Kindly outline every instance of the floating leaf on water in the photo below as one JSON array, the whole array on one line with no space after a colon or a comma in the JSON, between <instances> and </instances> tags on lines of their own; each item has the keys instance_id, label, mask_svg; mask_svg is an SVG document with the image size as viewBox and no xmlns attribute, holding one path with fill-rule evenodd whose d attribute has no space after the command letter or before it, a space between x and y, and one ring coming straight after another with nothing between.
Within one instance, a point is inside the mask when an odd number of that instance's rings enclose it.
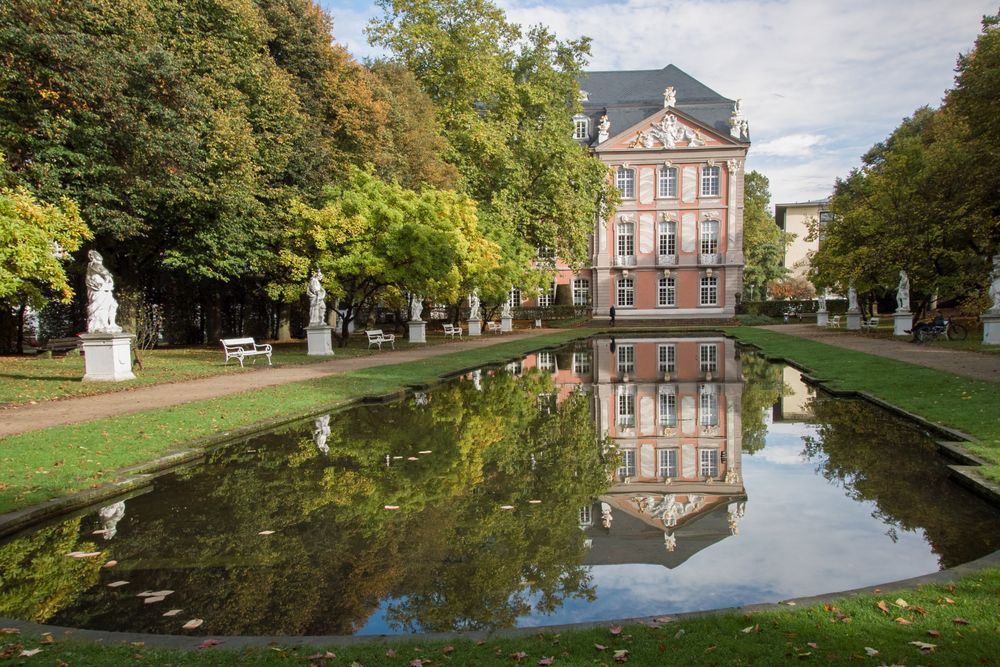
<instances>
[{"instance_id":1,"label":"floating leaf on water","mask_svg":"<svg viewBox=\"0 0 1000 667\"><path fill-rule=\"evenodd\" d=\"M114 588L115 588L126 585L130 582L124 580L120 580L118 581L112 582L106 585L109 587Z\"/></svg>"},{"instance_id":2,"label":"floating leaf on water","mask_svg":"<svg viewBox=\"0 0 1000 667\"><path fill-rule=\"evenodd\" d=\"M202 625L204 621L201 619L196 618L188 621L183 625L182 624L182 629L188 630L195 629Z\"/></svg>"},{"instance_id":3,"label":"floating leaf on water","mask_svg":"<svg viewBox=\"0 0 1000 667\"><path fill-rule=\"evenodd\" d=\"M118 564L118 560L109 560L101 567L108 569L112 568Z\"/></svg>"},{"instance_id":4,"label":"floating leaf on water","mask_svg":"<svg viewBox=\"0 0 1000 667\"><path fill-rule=\"evenodd\" d=\"M271 530L263 530L258 533L258 535L267 536L267 535L271 535L275 533L275 531Z\"/></svg>"},{"instance_id":5,"label":"floating leaf on water","mask_svg":"<svg viewBox=\"0 0 1000 667\"><path fill-rule=\"evenodd\" d=\"M161 602L165 600L165 596L149 596L144 599L144 604L151 604Z\"/></svg>"},{"instance_id":6,"label":"floating leaf on water","mask_svg":"<svg viewBox=\"0 0 1000 667\"><path fill-rule=\"evenodd\" d=\"M386 510L396 510L400 509L400 506L396 505L385 505L384 508Z\"/></svg>"},{"instance_id":7,"label":"floating leaf on water","mask_svg":"<svg viewBox=\"0 0 1000 667\"><path fill-rule=\"evenodd\" d=\"M177 615L182 611L184 610L181 609L172 609L162 614L162 616L167 617L172 617Z\"/></svg>"}]
</instances>

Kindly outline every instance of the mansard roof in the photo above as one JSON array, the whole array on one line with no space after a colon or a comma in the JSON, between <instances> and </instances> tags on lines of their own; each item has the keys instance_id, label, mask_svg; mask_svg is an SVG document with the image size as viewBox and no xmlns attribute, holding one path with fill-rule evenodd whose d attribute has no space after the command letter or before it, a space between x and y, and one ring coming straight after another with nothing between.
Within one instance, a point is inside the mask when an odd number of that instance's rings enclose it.
<instances>
[{"instance_id":1,"label":"mansard roof","mask_svg":"<svg viewBox=\"0 0 1000 667\"><path fill-rule=\"evenodd\" d=\"M663 92L668 87L673 85L676 95L676 109L685 113L701 123L725 136L729 134L729 119L736 101L722 96L671 64L659 70L606 71L584 72L579 79L580 89L586 93L586 99L582 101L583 113L591 119L592 141L596 143L596 128L602 113L607 113L611 126L611 134L615 135L649 117L664 107Z\"/></svg>"}]
</instances>

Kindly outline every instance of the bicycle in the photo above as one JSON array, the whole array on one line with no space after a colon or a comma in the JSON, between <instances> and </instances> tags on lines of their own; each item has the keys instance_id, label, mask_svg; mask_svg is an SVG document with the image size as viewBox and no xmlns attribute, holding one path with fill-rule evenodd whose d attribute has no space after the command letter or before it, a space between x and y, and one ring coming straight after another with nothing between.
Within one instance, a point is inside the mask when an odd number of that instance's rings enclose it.
<instances>
[{"instance_id":1,"label":"bicycle","mask_svg":"<svg viewBox=\"0 0 1000 667\"><path fill-rule=\"evenodd\" d=\"M951 320L947 320L942 324L936 325L932 324L928 326L918 328L916 332L916 342L921 343L931 341L943 336L948 340L961 341L966 340L968 333L966 327Z\"/></svg>"}]
</instances>

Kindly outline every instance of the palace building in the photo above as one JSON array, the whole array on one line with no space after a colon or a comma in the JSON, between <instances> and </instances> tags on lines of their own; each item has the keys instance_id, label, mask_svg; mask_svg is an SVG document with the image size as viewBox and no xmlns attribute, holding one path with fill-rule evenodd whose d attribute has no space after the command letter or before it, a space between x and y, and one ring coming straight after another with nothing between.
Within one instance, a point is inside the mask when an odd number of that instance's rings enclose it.
<instances>
[{"instance_id":1,"label":"palace building","mask_svg":"<svg viewBox=\"0 0 1000 667\"><path fill-rule=\"evenodd\" d=\"M557 294L563 294L576 305L590 305L595 319L608 319L611 305L615 305L617 319L720 319L734 316L736 297L741 291L744 259L742 248L744 169L750 134L739 102L723 97L671 64L662 70L587 72L580 78L582 112L574 117L574 137L606 163L622 200L614 215L595 223L590 269L575 272L556 258L556 280L551 293L542 292L537 305L550 305ZM540 260L546 261L549 251L540 249Z\"/></svg>"}]
</instances>

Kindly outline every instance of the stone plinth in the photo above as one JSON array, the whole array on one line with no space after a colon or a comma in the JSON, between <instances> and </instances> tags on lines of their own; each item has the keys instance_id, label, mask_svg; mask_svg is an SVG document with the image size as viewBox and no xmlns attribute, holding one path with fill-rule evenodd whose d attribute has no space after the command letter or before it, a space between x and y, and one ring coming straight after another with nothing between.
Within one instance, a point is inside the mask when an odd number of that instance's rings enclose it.
<instances>
[{"instance_id":1,"label":"stone plinth","mask_svg":"<svg viewBox=\"0 0 1000 667\"><path fill-rule=\"evenodd\" d=\"M860 312L852 312L848 311L846 315L847 321L846 329L851 330L861 330L861 316Z\"/></svg>"},{"instance_id":2,"label":"stone plinth","mask_svg":"<svg viewBox=\"0 0 1000 667\"><path fill-rule=\"evenodd\" d=\"M894 318L894 336L909 336L908 331L912 329L912 313L908 311L896 311Z\"/></svg>"},{"instance_id":3,"label":"stone plinth","mask_svg":"<svg viewBox=\"0 0 1000 667\"><path fill-rule=\"evenodd\" d=\"M481 319L471 319L467 321L468 325L468 336L479 336L482 334L481 323Z\"/></svg>"},{"instance_id":4,"label":"stone plinth","mask_svg":"<svg viewBox=\"0 0 1000 667\"><path fill-rule=\"evenodd\" d=\"M421 320L412 320L408 322L409 343L426 343L426 322Z\"/></svg>"},{"instance_id":5,"label":"stone plinth","mask_svg":"<svg viewBox=\"0 0 1000 667\"><path fill-rule=\"evenodd\" d=\"M827 327L829 323L829 315L828 311L817 311L817 326L823 327Z\"/></svg>"},{"instance_id":6,"label":"stone plinth","mask_svg":"<svg viewBox=\"0 0 1000 667\"><path fill-rule=\"evenodd\" d=\"M513 328L512 317L501 317L501 332L512 332Z\"/></svg>"},{"instance_id":7,"label":"stone plinth","mask_svg":"<svg viewBox=\"0 0 1000 667\"><path fill-rule=\"evenodd\" d=\"M324 324L312 325L306 327L307 339L307 354L310 356L327 356L334 355L334 351L332 341L332 327Z\"/></svg>"},{"instance_id":8,"label":"stone plinth","mask_svg":"<svg viewBox=\"0 0 1000 667\"><path fill-rule=\"evenodd\" d=\"M123 381L133 379L131 346L134 335L125 333L87 333L79 336L83 343L83 352L85 359L85 370L84 381Z\"/></svg>"},{"instance_id":9,"label":"stone plinth","mask_svg":"<svg viewBox=\"0 0 1000 667\"><path fill-rule=\"evenodd\" d=\"M988 312L982 315L983 327L983 344L992 345L1000 345L1000 312Z\"/></svg>"}]
</instances>

